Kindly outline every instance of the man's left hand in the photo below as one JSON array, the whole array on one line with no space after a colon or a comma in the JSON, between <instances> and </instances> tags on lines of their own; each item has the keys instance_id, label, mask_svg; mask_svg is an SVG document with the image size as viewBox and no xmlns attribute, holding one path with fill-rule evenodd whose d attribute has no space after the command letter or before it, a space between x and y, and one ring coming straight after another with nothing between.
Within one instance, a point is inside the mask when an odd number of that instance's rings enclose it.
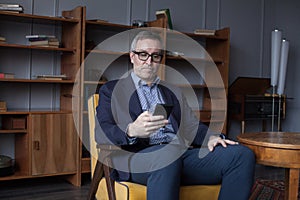
<instances>
[{"instance_id":1,"label":"man's left hand","mask_svg":"<svg viewBox=\"0 0 300 200\"><path fill-rule=\"evenodd\" d=\"M219 144L220 144L224 147L227 147L228 143L230 145L236 145L239 143L232 140L226 139L222 139L221 137L217 136L210 136L208 143L208 147L209 151L213 151L215 147Z\"/></svg>"}]
</instances>

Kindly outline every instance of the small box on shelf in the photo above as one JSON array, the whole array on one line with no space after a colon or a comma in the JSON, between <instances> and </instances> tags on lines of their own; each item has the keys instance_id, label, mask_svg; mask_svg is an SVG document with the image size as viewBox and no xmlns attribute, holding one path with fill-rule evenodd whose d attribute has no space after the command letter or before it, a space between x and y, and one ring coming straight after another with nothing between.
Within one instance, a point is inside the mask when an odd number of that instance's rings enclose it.
<instances>
[{"instance_id":1,"label":"small box on shelf","mask_svg":"<svg viewBox=\"0 0 300 200\"><path fill-rule=\"evenodd\" d=\"M26 129L26 118L24 117L5 117L3 118L2 119L2 129L7 130L25 129Z\"/></svg>"}]
</instances>

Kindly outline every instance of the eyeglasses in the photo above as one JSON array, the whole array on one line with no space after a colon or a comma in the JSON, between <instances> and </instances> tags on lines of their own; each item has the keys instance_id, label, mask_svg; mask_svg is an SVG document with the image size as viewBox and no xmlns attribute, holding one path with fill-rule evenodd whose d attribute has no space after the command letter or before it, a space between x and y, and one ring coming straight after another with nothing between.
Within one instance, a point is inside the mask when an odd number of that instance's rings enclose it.
<instances>
[{"instance_id":1,"label":"eyeglasses","mask_svg":"<svg viewBox=\"0 0 300 200\"><path fill-rule=\"evenodd\" d=\"M161 61L163 57L163 55L158 53L156 53L150 54L146 52L142 52L132 51L133 53L138 55L138 58L142 61L147 61L149 57L151 57L151 61L155 62L156 63L162 62Z\"/></svg>"}]
</instances>

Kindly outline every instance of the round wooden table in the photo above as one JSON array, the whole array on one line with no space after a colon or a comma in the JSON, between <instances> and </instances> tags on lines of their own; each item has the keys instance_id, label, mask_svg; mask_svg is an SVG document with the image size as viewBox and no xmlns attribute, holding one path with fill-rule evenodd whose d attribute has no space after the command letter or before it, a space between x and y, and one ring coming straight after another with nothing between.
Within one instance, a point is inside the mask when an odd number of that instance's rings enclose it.
<instances>
[{"instance_id":1,"label":"round wooden table","mask_svg":"<svg viewBox=\"0 0 300 200\"><path fill-rule=\"evenodd\" d=\"M253 133L246 133L238 135L237 137L240 143L248 147L253 150L256 156L256 162L260 164L271 166L280 167L285 168L285 199L292 200L297 200L299 183L300 161L300 133L290 132L257 132Z\"/></svg>"}]
</instances>

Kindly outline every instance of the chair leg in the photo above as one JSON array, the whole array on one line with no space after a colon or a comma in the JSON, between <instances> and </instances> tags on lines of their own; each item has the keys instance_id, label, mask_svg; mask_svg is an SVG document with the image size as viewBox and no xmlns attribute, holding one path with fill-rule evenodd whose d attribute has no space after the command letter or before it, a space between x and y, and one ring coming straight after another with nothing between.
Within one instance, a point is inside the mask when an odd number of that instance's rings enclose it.
<instances>
[{"instance_id":1,"label":"chair leg","mask_svg":"<svg viewBox=\"0 0 300 200\"><path fill-rule=\"evenodd\" d=\"M103 164L98 160L97 161L94 172L93 177L91 183L90 189L88 195L88 199L86 200L93 200L95 199L95 195L97 191L100 181L103 176L103 172L104 172L103 168Z\"/></svg>"},{"instance_id":2,"label":"chair leg","mask_svg":"<svg viewBox=\"0 0 300 200\"><path fill-rule=\"evenodd\" d=\"M116 200L115 190L114 185L114 181L110 176L110 171L111 171L110 167L109 167L105 165L103 166L104 170L104 174L105 176L107 189L109 197L109 200Z\"/></svg>"}]
</instances>

